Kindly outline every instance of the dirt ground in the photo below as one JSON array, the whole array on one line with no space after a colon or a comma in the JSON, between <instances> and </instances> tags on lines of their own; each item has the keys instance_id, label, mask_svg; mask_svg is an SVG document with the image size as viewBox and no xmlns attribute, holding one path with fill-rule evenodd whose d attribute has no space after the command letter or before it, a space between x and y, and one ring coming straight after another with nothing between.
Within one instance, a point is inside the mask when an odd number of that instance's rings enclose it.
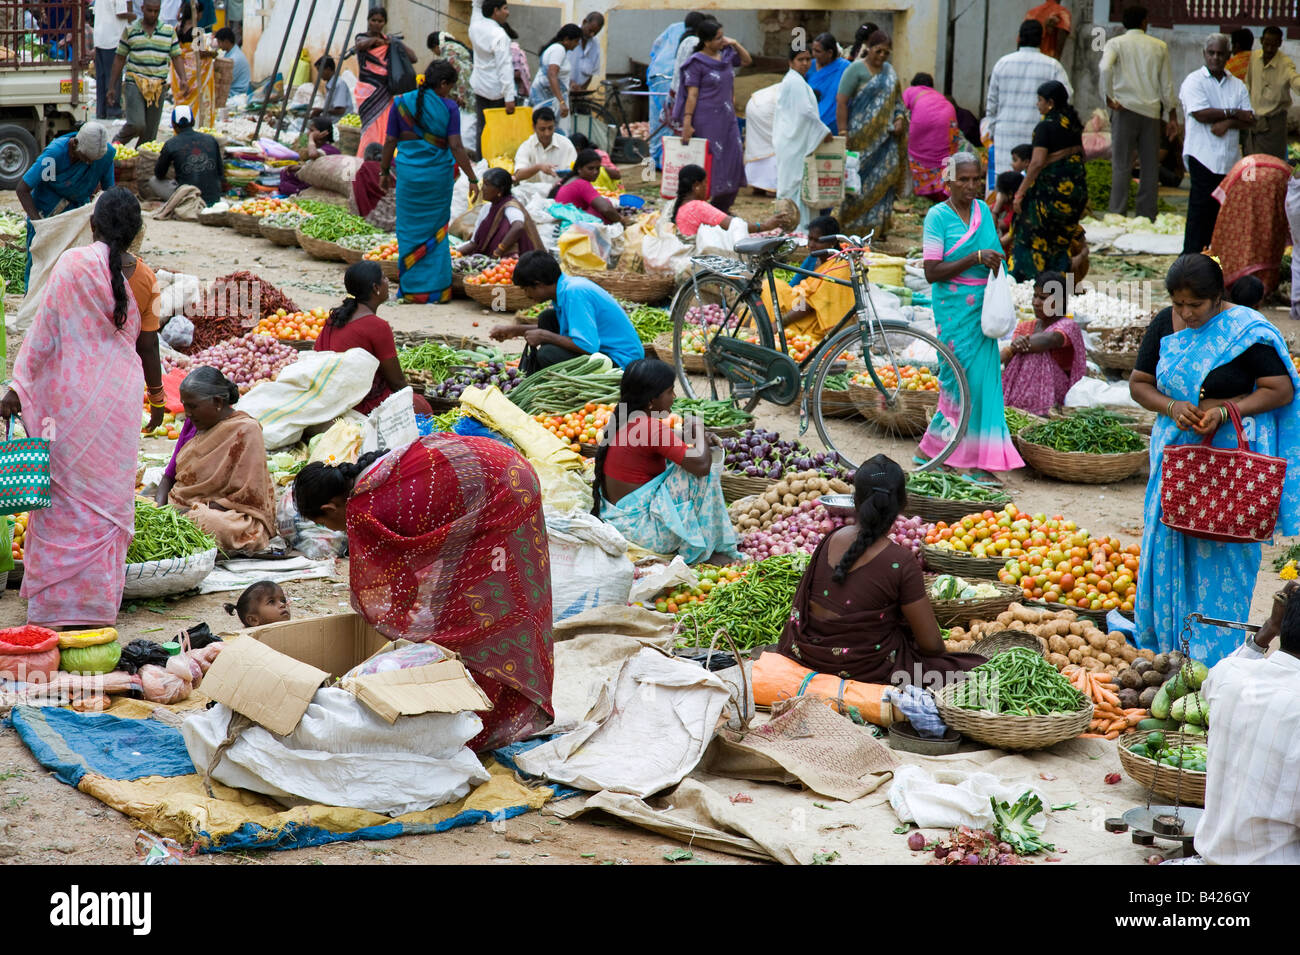
<instances>
[{"instance_id":1,"label":"dirt ground","mask_svg":"<svg viewBox=\"0 0 1300 955\"><path fill-rule=\"evenodd\" d=\"M612 863L665 864L664 854L680 845L609 819L561 821L542 811L507 821L502 832L484 824L447 833L290 851L203 856L187 864L358 864L375 863L608 864ZM11 729L0 728L0 863L123 864L136 860L133 844L137 827L126 817L44 773ZM342 264L316 261L300 250L191 223L148 220L142 256L152 267L194 274L205 280L246 268L278 286L302 308L336 305L342 298ZM1006 486L1021 509L1065 514L1095 534L1116 535L1126 543L1140 540L1145 474L1108 486L1063 484L1023 469L1008 476ZM162 640L203 620L218 631L231 629L233 621L220 607L235 595L216 594L166 602L165 608L127 605L117 623L123 644L139 637ZM483 338L498 319L471 301L456 301L446 306L388 304L379 312L396 330L458 333ZM296 617L341 612L347 608L346 563L341 561L337 581L311 581L288 585ZM887 250L899 255L919 245L922 208L903 203ZM757 422L786 436L798 433L798 409L763 405L757 411ZM1275 549L1266 548L1251 615L1258 620L1279 583L1270 566ZM12 589L0 599L0 628L25 623L25 602ZM886 451L905 461L912 451L901 443L891 444L865 432L856 453ZM764 214L771 200L744 196L734 211L752 219ZM695 850L697 862L734 863L744 861L720 853ZM1161 278L1170 258L1130 256L1125 260L1147 263ZM1290 340L1296 341L1282 308L1268 310ZM168 441L145 440L145 452L168 453ZM1118 268L1119 260L1097 257L1093 269ZM10 368L19 348L19 336L9 336ZM0 207L17 209L11 193L0 196ZM22 299L8 295L5 308L11 315ZM803 439L815 448L818 439L813 431Z\"/></svg>"}]
</instances>

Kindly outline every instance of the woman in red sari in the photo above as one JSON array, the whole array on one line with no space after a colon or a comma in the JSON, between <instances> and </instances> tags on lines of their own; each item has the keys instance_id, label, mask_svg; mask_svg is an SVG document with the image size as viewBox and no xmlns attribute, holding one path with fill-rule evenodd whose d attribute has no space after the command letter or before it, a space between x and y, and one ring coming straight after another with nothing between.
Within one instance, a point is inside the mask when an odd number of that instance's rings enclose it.
<instances>
[{"instance_id":1,"label":"woman in red sari","mask_svg":"<svg viewBox=\"0 0 1300 955\"><path fill-rule=\"evenodd\" d=\"M1267 154L1254 154L1238 160L1212 195L1221 205L1211 241L1211 249L1221 264L1225 285L1230 287L1246 275L1256 275L1264 284L1267 295L1277 288L1282 255L1291 238L1285 207L1286 193L1293 169L1287 162Z\"/></svg>"},{"instance_id":2,"label":"woman in red sari","mask_svg":"<svg viewBox=\"0 0 1300 955\"><path fill-rule=\"evenodd\" d=\"M459 654L494 706L483 715L484 731L469 744L477 752L505 745L541 730L552 722L553 653L551 635L552 608L547 539L539 481L531 466L517 452L494 440L436 433L383 455L366 454L354 465L309 464L294 480L294 501L303 517L348 535L352 607L380 632L393 640L432 641Z\"/></svg>"},{"instance_id":3,"label":"woman in red sari","mask_svg":"<svg viewBox=\"0 0 1300 955\"><path fill-rule=\"evenodd\" d=\"M481 196L484 201L478 215L470 241L460 246L457 250L462 257L478 253L500 258L544 248L535 224L524 207L512 194L513 180L511 174L500 168L489 168L482 177Z\"/></svg>"}]
</instances>

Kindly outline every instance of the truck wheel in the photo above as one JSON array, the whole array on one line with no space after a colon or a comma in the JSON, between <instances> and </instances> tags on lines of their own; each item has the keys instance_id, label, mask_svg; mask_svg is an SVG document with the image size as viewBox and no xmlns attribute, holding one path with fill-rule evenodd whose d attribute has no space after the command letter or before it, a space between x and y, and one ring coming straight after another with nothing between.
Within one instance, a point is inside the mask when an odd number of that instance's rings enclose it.
<instances>
[{"instance_id":1,"label":"truck wheel","mask_svg":"<svg viewBox=\"0 0 1300 955\"><path fill-rule=\"evenodd\" d=\"M0 190L15 190L25 173L35 162L39 154L36 141L32 135L22 126L7 124L0 126Z\"/></svg>"}]
</instances>

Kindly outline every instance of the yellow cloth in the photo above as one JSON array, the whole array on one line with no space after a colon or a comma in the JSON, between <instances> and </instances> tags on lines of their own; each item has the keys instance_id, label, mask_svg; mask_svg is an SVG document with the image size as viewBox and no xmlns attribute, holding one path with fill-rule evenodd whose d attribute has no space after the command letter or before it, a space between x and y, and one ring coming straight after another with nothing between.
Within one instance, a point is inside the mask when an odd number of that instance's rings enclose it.
<instances>
[{"instance_id":1,"label":"yellow cloth","mask_svg":"<svg viewBox=\"0 0 1300 955\"><path fill-rule=\"evenodd\" d=\"M787 319L784 323L787 334L807 334L819 342L854 305L853 288L814 278L806 277L794 287L784 282L776 282L776 289L783 316L802 303L812 310L812 314L792 322ZM821 262L816 272L846 281L852 279L848 263L843 260ZM763 300L770 314L774 314L769 288L763 288Z\"/></svg>"},{"instance_id":2,"label":"yellow cloth","mask_svg":"<svg viewBox=\"0 0 1300 955\"><path fill-rule=\"evenodd\" d=\"M179 87L175 61L171 67L171 84L174 106L190 106L194 114L196 127L211 127L215 121L215 83L214 56L201 56L184 45L181 57L189 83L188 94L182 98L178 94Z\"/></svg>"},{"instance_id":3,"label":"yellow cloth","mask_svg":"<svg viewBox=\"0 0 1300 955\"><path fill-rule=\"evenodd\" d=\"M475 387L466 388L461 395L461 404L464 410L478 421L508 437L525 457L534 462L547 462L572 470L583 470L585 459L518 407L510 402L494 385L486 389Z\"/></svg>"},{"instance_id":4,"label":"yellow cloth","mask_svg":"<svg viewBox=\"0 0 1300 955\"><path fill-rule=\"evenodd\" d=\"M128 71L125 77L135 84L146 104L150 106L157 105L161 100L164 88L164 80L156 77L146 77L136 73Z\"/></svg>"},{"instance_id":5,"label":"yellow cloth","mask_svg":"<svg viewBox=\"0 0 1300 955\"><path fill-rule=\"evenodd\" d=\"M594 247L592 238L584 232L566 230L560 237L558 243L561 265L566 273L578 270L591 270L604 271L607 267L606 261L599 255Z\"/></svg>"},{"instance_id":6,"label":"yellow cloth","mask_svg":"<svg viewBox=\"0 0 1300 955\"><path fill-rule=\"evenodd\" d=\"M609 174L607 169L602 165L600 172L594 183L594 187L600 192L617 193L621 192L621 182L612 178Z\"/></svg>"},{"instance_id":7,"label":"yellow cloth","mask_svg":"<svg viewBox=\"0 0 1300 955\"><path fill-rule=\"evenodd\" d=\"M1263 60L1262 50L1255 50L1251 54L1245 80L1250 96L1253 111L1257 117L1266 116L1291 103L1291 90L1300 93L1300 76L1292 59L1279 50L1266 65Z\"/></svg>"}]
</instances>

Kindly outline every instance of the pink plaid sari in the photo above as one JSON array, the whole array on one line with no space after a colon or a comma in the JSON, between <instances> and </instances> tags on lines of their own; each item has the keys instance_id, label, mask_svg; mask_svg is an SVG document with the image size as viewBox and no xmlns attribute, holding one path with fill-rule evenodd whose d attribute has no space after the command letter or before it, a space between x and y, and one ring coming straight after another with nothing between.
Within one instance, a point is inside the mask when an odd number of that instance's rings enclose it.
<instances>
[{"instance_id":1,"label":"pink plaid sari","mask_svg":"<svg viewBox=\"0 0 1300 955\"><path fill-rule=\"evenodd\" d=\"M13 387L21 399L25 427L33 434L43 434L51 440L51 507L31 513L24 554L25 570L21 593L28 601L28 622L49 626L105 626L115 622L123 589L126 552L133 534L134 498L144 380L140 360L135 349L141 319L134 298L128 294L128 315L122 328L115 327L107 245L97 243L67 251L60 257L44 289L40 307L15 363Z\"/></svg>"}]
</instances>

